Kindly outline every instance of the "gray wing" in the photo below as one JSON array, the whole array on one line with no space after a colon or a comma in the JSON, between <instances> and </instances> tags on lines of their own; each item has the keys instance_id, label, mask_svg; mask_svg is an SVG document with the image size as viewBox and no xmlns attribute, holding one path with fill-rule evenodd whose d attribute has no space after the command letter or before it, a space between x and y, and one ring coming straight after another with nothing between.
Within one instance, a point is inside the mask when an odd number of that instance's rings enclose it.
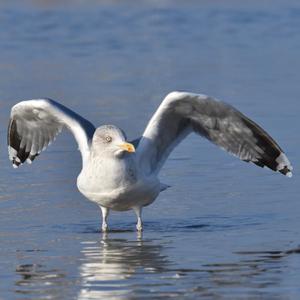
<instances>
[{"instance_id":1,"label":"gray wing","mask_svg":"<svg viewBox=\"0 0 300 300\"><path fill-rule=\"evenodd\" d=\"M77 142L82 155L83 163L85 162L88 156L90 143L95 129L92 124L71 110L55 101L50 99L40 99L36 100L29 100L20 102L12 107L7 137L9 158L12 162L14 167L17 167L26 161L30 163L51 143L64 127L67 127L73 134Z\"/></svg>"},{"instance_id":2,"label":"gray wing","mask_svg":"<svg viewBox=\"0 0 300 300\"><path fill-rule=\"evenodd\" d=\"M146 173L158 173L163 164L176 145L191 132L195 132L205 138L232 154L247 162L252 162L261 167L266 166L274 171L278 171L287 176L291 176L292 166L284 153L276 142L258 125L233 107L208 96L183 92L171 92L163 101L149 122L138 146L137 153L141 165Z\"/></svg>"}]
</instances>

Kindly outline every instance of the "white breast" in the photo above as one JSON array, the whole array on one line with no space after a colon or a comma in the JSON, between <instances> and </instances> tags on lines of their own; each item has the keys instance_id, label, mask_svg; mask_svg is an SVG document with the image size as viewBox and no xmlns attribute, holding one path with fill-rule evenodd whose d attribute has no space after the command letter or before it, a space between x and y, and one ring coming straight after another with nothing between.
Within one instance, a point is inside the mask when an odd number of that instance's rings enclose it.
<instances>
[{"instance_id":1,"label":"white breast","mask_svg":"<svg viewBox=\"0 0 300 300\"><path fill-rule=\"evenodd\" d=\"M91 201L95 202L99 205L116 210L127 210L137 205L144 206L152 203L160 192L160 181L155 177L146 178L137 171L135 160L135 156L129 156L125 159L102 159L98 157L91 158L82 170L77 179L77 185L80 192Z\"/></svg>"}]
</instances>

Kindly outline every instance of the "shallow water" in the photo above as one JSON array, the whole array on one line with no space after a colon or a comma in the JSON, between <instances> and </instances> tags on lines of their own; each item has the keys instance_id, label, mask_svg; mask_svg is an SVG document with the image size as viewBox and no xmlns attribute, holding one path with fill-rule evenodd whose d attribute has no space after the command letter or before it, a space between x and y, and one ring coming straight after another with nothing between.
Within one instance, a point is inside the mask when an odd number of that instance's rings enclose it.
<instances>
[{"instance_id":1,"label":"shallow water","mask_svg":"<svg viewBox=\"0 0 300 300\"><path fill-rule=\"evenodd\" d=\"M300 299L300 241L299 162L298 158L299 134L300 4L296 1L255 1L246 4L238 1L142 1L137 6L129 1L89 1L68 1L8 1L0 1L0 121L1 125L0 162L1 166L0 201L0 299L212 299ZM161 173L161 180L173 187L161 194L155 203L144 210L144 236L138 236L134 230L136 220L132 212L110 214L109 223L112 231L103 237L99 232L101 212L77 191L75 183L80 167L80 155L71 134L64 133L32 165L13 170L8 162L5 138L10 106L20 100L47 96L60 101L82 114L96 124L112 123L122 127L131 140L141 134L149 118L165 95L175 89L210 94L231 103L263 126L281 145L294 165L294 177L289 179L265 169L241 162L195 136L191 136L174 151Z\"/></svg>"}]
</instances>

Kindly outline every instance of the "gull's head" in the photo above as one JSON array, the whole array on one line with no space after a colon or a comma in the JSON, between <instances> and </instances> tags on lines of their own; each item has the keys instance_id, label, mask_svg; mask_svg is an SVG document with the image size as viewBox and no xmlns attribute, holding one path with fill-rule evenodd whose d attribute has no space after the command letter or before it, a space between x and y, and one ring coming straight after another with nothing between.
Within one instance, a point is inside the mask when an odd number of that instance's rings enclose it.
<instances>
[{"instance_id":1,"label":"gull's head","mask_svg":"<svg viewBox=\"0 0 300 300\"><path fill-rule=\"evenodd\" d=\"M97 128L94 133L92 143L93 150L97 153L101 154L112 155L119 158L123 157L127 153L131 153L135 152L135 148L132 144L127 142L125 133L117 127L113 125L104 125Z\"/></svg>"}]
</instances>

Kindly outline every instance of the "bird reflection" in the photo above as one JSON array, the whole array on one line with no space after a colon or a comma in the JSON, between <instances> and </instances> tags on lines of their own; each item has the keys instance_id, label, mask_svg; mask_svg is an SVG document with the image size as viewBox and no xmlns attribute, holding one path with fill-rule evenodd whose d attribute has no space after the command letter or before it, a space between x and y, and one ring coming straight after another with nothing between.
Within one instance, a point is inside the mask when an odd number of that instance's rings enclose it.
<instances>
[{"instance_id":1,"label":"bird reflection","mask_svg":"<svg viewBox=\"0 0 300 300\"><path fill-rule=\"evenodd\" d=\"M46 252L41 256L34 250L18 251L19 262L15 270L17 277L15 283L14 292L18 298L25 296L31 299L66 299L65 295L72 294L72 298L83 300L90 299L143 299L147 298L168 299L182 299L187 291L193 295L192 299L221 298L225 292L232 299L240 293L247 298L259 298L262 293L266 293L268 299L277 298L275 288L283 283L290 261L288 257L300 254L300 247L280 251L245 251L235 252L232 260L220 259L216 256L208 263L200 253L198 259L203 262L196 263L187 265L188 257L182 260L183 254L176 252L179 257L171 259L163 254L171 250L171 244L168 244L168 248L161 242L165 239L154 240L138 238L134 240L122 238L115 238L105 235L100 240L86 237L82 244L80 258L71 256L69 261L59 260L55 256L52 261ZM73 274L72 265L77 269Z\"/></svg>"},{"instance_id":2,"label":"bird reflection","mask_svg":"<svg viewBox=\"0 0 300 300\"><path fill-rule=\"evenodd\" d=\"M103 235L101 241L87 241L83 243L84 247L82 251L84 256L82 265L80 267L80 275L82 279L81 283L82 287L79 294L78 299L107 299L105 298L114 299L127 298L134 290L134 286L141 273L149 274L154 273L160 273L164 272L169 264L166 256L162 255L162 246L153 242L152 240L142 240L141 236L138 236L137 240L115 239L110 239L107 235Z\"/></svg>"},{"instance_id":3,"label":"bird reflection","mask_svg":"<svg viewBox=\"0 0 300 300\"><path fill-rule=\"evenodd\" d=\"M63 297L67 289L67 280L66 276L62 270L58 269L50 269L45 265L39 264L29 263L27 264L21 264L16 267L16 273L21 277L15 283L15 288L14 292L19 295L24 295L33 296L38 293L41 298L40 299L53 298L54 295L58 297L58 298Z\"/></svg>"}]
</instances>

